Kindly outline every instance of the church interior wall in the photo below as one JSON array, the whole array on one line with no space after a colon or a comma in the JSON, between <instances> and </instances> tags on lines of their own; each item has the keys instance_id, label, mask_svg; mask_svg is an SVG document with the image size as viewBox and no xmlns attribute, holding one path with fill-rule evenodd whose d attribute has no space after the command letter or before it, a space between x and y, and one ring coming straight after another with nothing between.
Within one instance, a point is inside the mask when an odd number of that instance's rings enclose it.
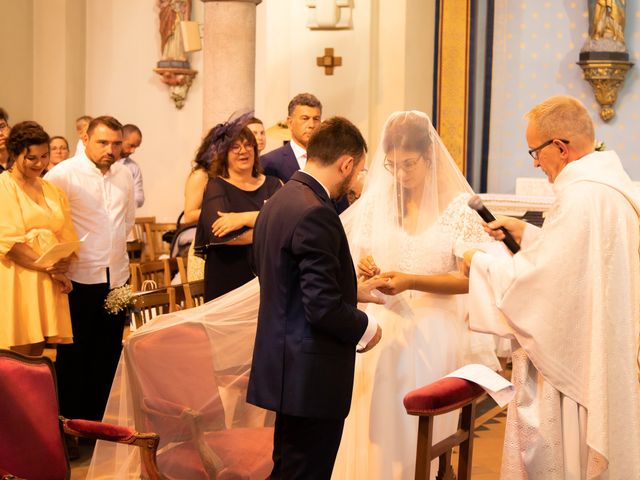
<instances>
[{"instance_id":1,"label":"church interior wall","mask_svg":"<svg viewBox=\"0 0 640 480\"><path fill-rule=\"evenodd\" d=\"M580 67L576 64L580 50L588 35L587 1L545 0L524 0L517 2L509 0L496 0L492 90L490 144L488 168L488 192L514 193L516 177L544 177L543 173L533 167L524 135L527 122L522 118L534 105L552 95L567 94L577 97L586 105L595 121L596 139L604 141L608 149L614 149L620 156L624 166L633 180L640 180L640 131L637 127L640 116L640 90L638 64L640 57L640 34L637 30L640 4L637 0L627 0L625 39L630 58L636 65L628 73L615 105L616 116L607 123L599 117L599 108L590 85L583 79Z\"/></svg>"},{"instance_id":2,"label":"church interior wall","mask_svg":"<svg viewBox=\"0 0 640 480\"><path fill-rule=\"evenodd\" d=\"M111 114L124 123L136 123L144 133L142 145L134 156L144 172L146 204L136 212L138 216L155 215L159 221L175 221L183 206L183 186L202 135L203 113L202 51L191 54L191 66L199 72L190 90L184 107L178 111L169 97L168 89L153 70L160 56L157 8L150 2L79 0L27 0L19 2L0 0L5 12L2 22L13 37L1 47L8 50L21 75L19 83L14 75L4 79L2 91L22 101L2 101L11 114L11 122L32 118L39 120L51 134L65 133L73 148L75 142L74 119L81 115ZM354 2L352 28L343 30L311 30L305 25L309 11L305 2L286 0L267 0L257 5L255 111L267 127L286 119L286 108L291 96L303 91L313 92L324 104L324 116L341 115L351 119L363 132L374 151L383 122L391 112L404 109L420 109L430 114L433 85L433 41L435 0L365 0ZM342 66L336 67L332 76L325 75L323 68L316 66L316 58L331 46L342 59ZM192 19L202 23L204 19L204 3L194 0ZM34 26L42 29L36 35Z\"/></svg>"},{"instance_id":3,"label":"church interior wall","mask_svg":"<svg viewBox=\"0 0 640 480\"><path fill-rule=\"evenodd\" d=\"M0 0L0 50L0 58L2 62L2 73L0 77L0 104L10 115L10 122L20 121L32 118L33 112L34 53L33 24L33 0L14 1L10 0Z\"/></svg>"},{"instance_id":4,"label":"church interior wall","mask_svg":"<svg viewBox=\"0 0 640 480\"><path fill-rule=\"evenodd\" d=\"M168 89L153 70L160 57L160 44L157 10L151 2L132 2L128 0L112 0L108 2L88 0L86 16L86 113L93 116L110 113L123 123L134 123L141 128L143 135L142 145L133 157L141 167L145 184L145 204L136 212L138 216L155 215L158 221L175 221L183 207L183 188L202 135L202 80L196 76L183 109L178 110L170 98ZM193 1L193 20L203 22L203 2ZM191 66L202 74L202 52L191 54Z\"/></svg>"}]
</instances>

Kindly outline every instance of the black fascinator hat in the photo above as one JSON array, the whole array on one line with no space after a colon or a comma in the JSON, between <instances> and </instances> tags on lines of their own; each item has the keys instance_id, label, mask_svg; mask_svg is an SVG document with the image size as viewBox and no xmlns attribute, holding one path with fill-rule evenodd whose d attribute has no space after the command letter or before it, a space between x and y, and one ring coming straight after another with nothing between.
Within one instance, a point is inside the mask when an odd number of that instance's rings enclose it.
<instances>
[{"instance_id":1,"label":"black fascinator hat","mask_svg":"<svg viewBox=\"0 0 640 480\"><path fill-rule=\"evenodd\" d=\"M253 117L255 111L251 110L240 110L233 113L226 122L218 124L211 129L203 140L196 156L195 163L203 168L208 169L216 157L222 153L227 151L232 141L239 135L241 131Z\"/></svg>"}]
</instances>

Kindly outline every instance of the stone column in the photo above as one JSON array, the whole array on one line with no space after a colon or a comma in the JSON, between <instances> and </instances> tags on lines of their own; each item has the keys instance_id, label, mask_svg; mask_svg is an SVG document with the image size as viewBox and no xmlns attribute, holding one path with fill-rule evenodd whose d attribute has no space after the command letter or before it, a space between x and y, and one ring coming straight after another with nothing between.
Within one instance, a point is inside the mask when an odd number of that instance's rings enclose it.
<instances>
[{"instance_id":1,"label":"stone column","mask_svg":"<svg viewBox=\"0 0 640 480\"><path fill-rule=\"evenodd\" d=\"M254 108L255 78L256 7L263 0L201 0L205 3L204 14L204 37L203 60L204 67L203 84L203 127L205 132L214 125L225 120L234 112L241 109Z\"/></svg>"}]
</instances>

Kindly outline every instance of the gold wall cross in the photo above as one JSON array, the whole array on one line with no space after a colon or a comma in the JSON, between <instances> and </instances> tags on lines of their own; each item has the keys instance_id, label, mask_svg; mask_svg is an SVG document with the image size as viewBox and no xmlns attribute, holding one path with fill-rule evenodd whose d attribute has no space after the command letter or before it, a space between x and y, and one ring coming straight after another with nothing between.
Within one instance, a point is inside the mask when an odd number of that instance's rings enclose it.
<instances>
[{"instance_id":1,"label":"gold wall cross","mask_svg":"<svg viewBox=\"0 0 640 480\"><path fill-rule=\"evenodd\" d=\"M342 64L342 57L338 57L334 56L334 48L324 48L324 56L317 57L317 66L324 67L325 71L325 75L333 75L334 67L341 66Z\"/></svg>"}]
</instances>

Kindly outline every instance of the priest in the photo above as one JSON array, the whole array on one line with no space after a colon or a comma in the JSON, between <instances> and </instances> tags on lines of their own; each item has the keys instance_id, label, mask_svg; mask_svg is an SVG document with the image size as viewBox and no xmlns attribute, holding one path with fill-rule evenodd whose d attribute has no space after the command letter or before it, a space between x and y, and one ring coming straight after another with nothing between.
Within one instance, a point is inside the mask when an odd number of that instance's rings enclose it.
<instances>
[{"instance_id":1,"label":"priest","mask_svg":"<svg viewBox=\"0 0 640 480\"><path fill-rule=\"evenodd\" d=\"M512 380L516 387L516 395L509 407L501 472L502 479L640 479L640 418L639 345L640 313L640 196L614 151L596 152L593 122L585 107L574 97L555 96L533 108L527 115L526 138L534 165L542 169L553 186L556 198L541 229L512 218L500 218L485 227L497 240L505 237L498 227L503 226L521 243L521 250L510 258L499 259L473 249L465 253L465 266L469 274L470 328L511 338L513 354Z\"/></svg>"}]
</instances>

